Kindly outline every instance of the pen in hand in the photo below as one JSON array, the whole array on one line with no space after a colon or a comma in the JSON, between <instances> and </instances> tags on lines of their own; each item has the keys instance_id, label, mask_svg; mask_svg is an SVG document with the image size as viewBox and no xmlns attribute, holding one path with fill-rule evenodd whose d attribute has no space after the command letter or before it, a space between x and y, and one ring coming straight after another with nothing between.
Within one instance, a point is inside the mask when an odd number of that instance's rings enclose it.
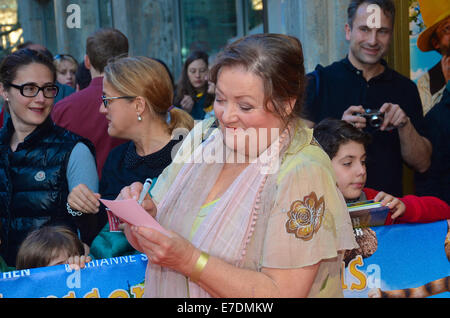
<instances>
[{"instance_id":1,"label":"pen in hand","mask_svg":"<svg viewBox=\"0 0 450 318\"><path fill-rule=\"evenodd\" d=\"M151 178L147 178L145 181L144 185L139 197L138 204L141 205L152 184L152 180Z\"/></svg>"}]
</instances>

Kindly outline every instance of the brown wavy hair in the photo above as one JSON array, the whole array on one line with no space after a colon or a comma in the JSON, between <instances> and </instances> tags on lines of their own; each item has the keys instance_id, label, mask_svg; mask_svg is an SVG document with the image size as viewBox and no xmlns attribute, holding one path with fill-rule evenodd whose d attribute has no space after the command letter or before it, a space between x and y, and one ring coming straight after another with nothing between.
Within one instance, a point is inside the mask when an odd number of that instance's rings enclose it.
<instances>
[{"instance_id":1,"label":"brown wavy hair","mask_svg":"<svg viewBox=\"0 0 450 318\"><path fill-rule=\"evenodd\" d=\"M217 57L215 62L210 71L210 80L216 84L220 70L224 67L232 67L239 66L254 74L262 79L264 86L264 107L266 111L270 111L267 107L269 100L273 103L275 109L272 111L280 117L285 124L300 116L304 97L306 84L303 52L301 43L296 37L279 34L256 34L244 37L227 46ZM285 103L291 100L293 97L296 101L292 112L288 113L285 108Z\"/></svg>"},{"instance_id":2,"label":"brown wavy hair","mask_svg":"<svg viewBox=\"0 0 450 318\"><path fill-rule=\"evenodd\" d=\"M52 226L44 226L30 233L22 243L19 249L16 259L16 270L41 267L45 267L56 257L63 251L67 252L68 257L75 256L80 256L85 254L83 244L75 233L65 226L54 225Z\"/></svg>"},{"instance_id":3,"label":"brown wavy hair","mask_svg":"<svg viewBox=\"0 0 450 318\"><path fill-rule=\"evenodd\" d=\"M191 96L194 101L198 98L196 96L197 94L195 89L192 85L189 79L187 71L190 64L196 60L203 60L208 67L209 63L209 58L208 54L202 51L193 51L188 57L185 62L179 79L176 85L176 91L174 101L174 106L180 106L180 103L185 94ZM206 81L204 86L201 89L204 95L206 95L205 106L206 107L212 104L216 95L207 93L208 90L208 82Z\"/></svg>"}]
</instances>

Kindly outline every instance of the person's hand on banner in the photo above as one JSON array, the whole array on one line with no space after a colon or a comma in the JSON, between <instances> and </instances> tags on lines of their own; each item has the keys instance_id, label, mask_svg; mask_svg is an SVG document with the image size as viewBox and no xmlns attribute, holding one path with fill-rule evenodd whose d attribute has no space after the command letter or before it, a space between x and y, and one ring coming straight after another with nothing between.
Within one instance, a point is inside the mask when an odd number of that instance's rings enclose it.
<instances>
[{"instance_id":1,"label":"person's hand on banner","mask_svg":"<svg viewBox=\"0 0 450 318\"><path fill-rule=\"evenodd\" d=\"M78 270L84 268L85 268L85 264L90 262L92 260L90 256L86 255L79 256L77 255L78 256L73 256L69 257L67 263L69 264L70 268L74 270Z\"/></svg>"}]
</instances>

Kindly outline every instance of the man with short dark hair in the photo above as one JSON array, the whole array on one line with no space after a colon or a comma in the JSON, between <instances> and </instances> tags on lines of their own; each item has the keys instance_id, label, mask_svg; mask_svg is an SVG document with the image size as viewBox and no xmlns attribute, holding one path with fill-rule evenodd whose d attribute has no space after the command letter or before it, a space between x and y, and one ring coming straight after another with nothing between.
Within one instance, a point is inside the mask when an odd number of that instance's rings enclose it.
<instances>
[{"instance_id":1,"label":"man with short dark hair","mask_svg":"<svg viewBox=\"0 0 450 318\"><path fill-rule=\"evenodd\" d=\"M326 67L318 65L313 73L308 74L309 80L306 97L304 116L310 127L327 117L346 120L359 129L363 129L372 135L372 142L368 149L368 187L383 189L396 196L403 196L403 161L417 171L424 171L429 167L432 147L429 141L421 135L423 120L422 107L417 87L412 81L389 68L383 58L389 50L394 27L395 7L392 0L352 0L348 8L348 22L345 26L346 39L350 44L347 57ZM375 114L383 118L382 123L377 128L370 125L370 118ZM370 109L379 112L368 117L366 113Z\"/></svg>"},{"instance_id":2,"label":"man with short dark hair","mask_svg":"<svg viewBox=\"0 0 450 318\"><path fill-rule=\"evenodd\" d=\"M424 116L440 101L444 93L446 85L450 78L450 0L419 0L420 8L421 12L426 28L419 36L417 42L418 47L422 52L436 51L442 56L441 60L423 75L419 78L417 83L423 106Z\"/></svg>"},{"instance_id":3,"label":"man with short dark hair","mask_svg":"<svg viewBox=\"0 0 450 318\"><path fill-rule=\"evenodd\" d=\"M86 44L86 53L84 61L86 66L90 71L92 79L88 87L66 98L55 105L52 113L52 118L56 124L90 140L94 145L96 150L97 170L100 179L103 165L111 149L123 143L123 140L108 136L108 122L105 116L99 112L99 107L102 102L101 97L103 93L103 75L104 69L109 60L115 58L128 55L129 46L127 37L123 33L118 30L110 28L105 28L97 31L88 37Z\"/></svg>"}]
</instances>

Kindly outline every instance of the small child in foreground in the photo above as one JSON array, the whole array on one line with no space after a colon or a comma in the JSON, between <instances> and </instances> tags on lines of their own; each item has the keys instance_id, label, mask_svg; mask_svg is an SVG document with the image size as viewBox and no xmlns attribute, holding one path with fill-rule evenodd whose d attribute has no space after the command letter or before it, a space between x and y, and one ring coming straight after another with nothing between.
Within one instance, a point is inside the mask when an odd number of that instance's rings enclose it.
<instances>
[{"instance_id":1,"label":"small child in foreground","mask_svg":"<svg viewBox=\"0 0 450 318\"><path fill-rule=\"evenodd\" d=\"M358 201L373 200L391 208L387 218L386 217L385 225L396 223L424 223L435 222L441 220L450 219L450 208L448 204L438 198L430 196L419 197L412 195L408 195L401 198L397 198L389 194L365 187L367 177L366 170L366 150L367 146L370 142L370 136L345 121L334 119L325 119L314 127L314 136L323 149L329 155L335 174L338 187L342 193L347 203Z\"/></svg>"},{"instance_id":2,"label":"small child in foreground","mask_svg":"<svg viewBox=\"0 0 450 318\"><path fill-rule=\"evenodd\" d=\"M75 233L66 227L52 225L54 226L44 226L31 232L22 243L17 254L16 265L16 270L51 266L63 264L68 264L73 269L77 270L85 267L85 263L90 262L91 258L80 240Z\"/></svg>"}]
</instances>

